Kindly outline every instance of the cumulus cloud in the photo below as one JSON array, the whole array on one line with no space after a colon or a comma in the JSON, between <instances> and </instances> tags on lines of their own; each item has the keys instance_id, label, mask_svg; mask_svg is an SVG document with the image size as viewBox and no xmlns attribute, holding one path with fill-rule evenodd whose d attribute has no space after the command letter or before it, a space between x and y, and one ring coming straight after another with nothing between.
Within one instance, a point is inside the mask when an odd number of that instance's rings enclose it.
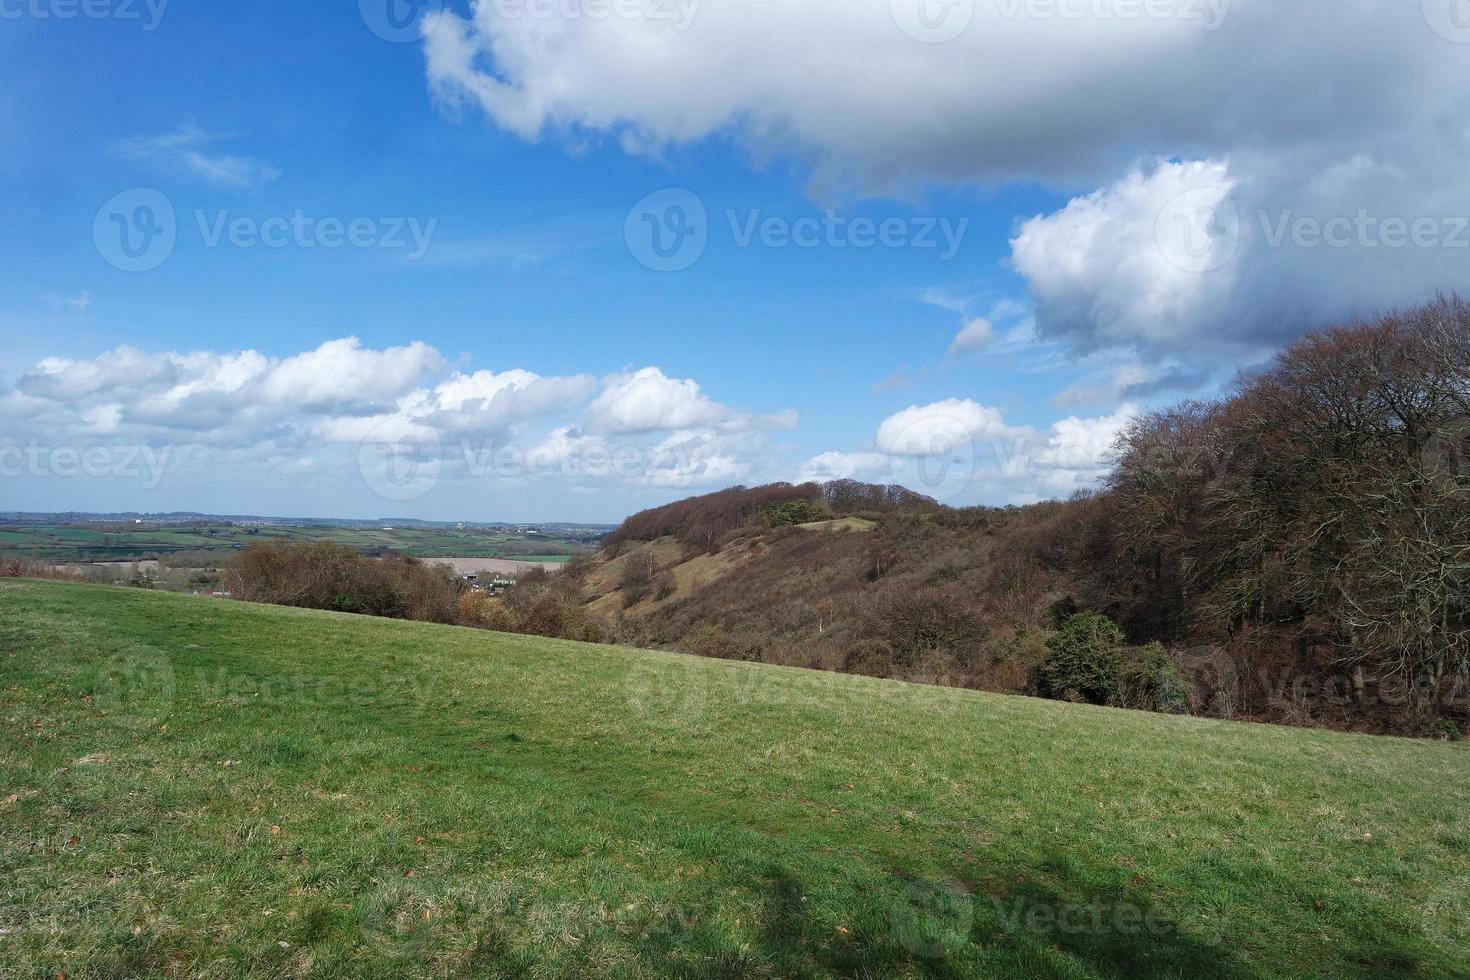
<instances>
[{"instance_id":1,"label":"cumulus cloud","mask_svg":"<svg viewBox=\"0 0 1470 980\"><path fill-rule=\"evenodd\" d=\"M1463 70L1461 53L1428 27L1418 5L1311 0L1286 7L1169 0L1129 17L1120 4L977 4L972 22L945 44L926 44L905 33L887 2L854 4L843 0L746 0L737 4L634 4L642 16L502 16L495 4L477 3L471 18L444 15L425 38L428 79L439 96L450 103L475 105L501 126L531 139L551 130L606 131L637 152L731 131L757 150L791 152L866 181L1101 176L1141 145L1289 147L1321 140L1338 144L1424 121L1424 91L1446 92ZM1400 66L1394 73L1366 70L1385 63ZM1283 90L1309 97L1282 100Z\"/></svg>"},{"instance_id":2,"label":"cumulus cloud","mask_svg":"<svg viewBox=\"0 0 1470 980\"><path fill-rule=\"evenodd\" d=\"M293 403L306 408L327 408L351 404L375 404L394 398L416 385L422 378L442 368L444 361L437 351L421 342L380 351L364 350L358 338L350 337L324 343L315 350L285 359L271 369L262 380L261 396L269 402Z\"/></svg>"},{"instance_id":3,"label":"cumulus cloud","mask_svg":"<svg viewBox=\"0 0 1470 980\"><path fill-rule=\"evenodd\" d=\"M1470 197L1470 90L1464 86L1465 45L1452 43L1447 1L1415 2L1310 0L1285 5L1172 0L1149 4L951 4L955 35L943 44L924 43L903 2L745 0L739 3L633 6L642 16L500 16L494 3L476 3L469 18L446 14L424 40L428 81L443 104L477 109L496 124L530 140L555 135L577 146L604 134L631 152L653 154L709 137L738 141L760 162L782 155L809 169L817 186L877 193L933 186L1040 182L1074 197L1066 207L1028 222L1016 237L1013 257L1037 304L1037 334L1085 351L1117 344L1151 352L1252 358L1329 318L1417 300L1460 284L1466 250L1443 245L1393 248L1355 239L1341 248L1272 243L1265 229L1284 217L1454 220Z\"/></svg>"},{"instance_id":4,"label":"cumulus cloud","mask_svg":"<svg viewBox=\"0 0 1470 980\"><path fill-rule=\"evenodd\" d=\"M1106 188L1071 200L1062 210L1024 222L1011 242L1013 263L1026 280L1035 302L1038 332L1083 352L1117 345L1198 364L1222 356L1251 361L1324 322L1422 300L1457 286L1470 250L1470 174L1446 172L1442 164L1416 159L1411 171L1357 154L1338 162L1295 161L1290 167L1267 161L1160 161L1134 170ZM1470 147L1469 126L1440 150L1461 155Z\"/></svg>"},{"instance_id":5,"label":"cumulus cloud","mask_svg":"<svg viewBox=\"0 0 1470 980\"><path fill-rule=\"evenodd\" d=\"M656 366L599 379L589 375L545 376L523 369L451 371L439 351L421 342L383 349L370 349L349 336L297 354L276 358L257 351L148 352L124 346L89 359L45 358L26 371L0 397L0 422L6 423L7 444L27 439L51 446L159 445L196 451L260 471L353 474L371 467L385 486L394 463L405 458L449 476L517 480L547 476L574 485L616 482L634 487L663 488L716 485L746 478L771 457L762 431L795 424L789 413L764 416L738 412L704 397L693 379L671 380ZM315 467L316 454L334 451L334 464ZM355 463L341 454L359 453Z\"/></svg>"},{"instance_id":6,"label":"cumulus cloud","mask_svg":"<svg viewBox=\"0 0 1470 980\"><path fill-rule=\"evenodd\" d=\"M950 504L986 502L1019 504L1070 496L1077 491L1095 488L1110 470L1112 451L1117 435L1141 409L1131 402L1102 417L1068 416L1041 430L1007 424L999 410L956 398L928 405L911 407L882 421L875 439L877 451L829 451L810 458L797 472L797 480L861 479L896 482Z\"/></svg>"},{"instance_id":7,"label":"cumulus cloud","mask_svg":"<svg viewBox=\"0 0 1470 980\"><path fill-rule=\"evenodd\" d=\"M1220 212L1236 186L1225 163L1205 162L1185 164L1164 163L1148 174L1136 170L1109 189L1072 200L1062 211L1025 222L1011 243L1015 266L1028 282L1044 328L1084 349L1133 343L1171 343L1194 324L1218 315L1231 291L1236 268L1231 262L1239 242L1239 224Z\"/></svg>"},{"instance_id":8,"label":"cumulus cloud","mask_svg":"<svg viewBox=\"0 0 1470 980\"><path fill-rule=\"evenodd\" d=\"M878 480L887 479L892 469L891 458L883 453L871 452L851 452L829 451L814 456L801 467L796 482L822 482L845 479Z\"/></svg>"},{"instance_id":9,"label":"cumulus cloud","mask_svg":"<svg viewBox=\"0 0 1470 980\"><path fill-rule=\"evenodd\" d=\"M144 388L173 380L179 372L179 365L167 355L151 355L126 344L90 360L77 360L53 357L45 358L20 377L17 386L19 392L36 398L66 401L104 394L123 388Z\"/></svg>"},{"instance_id":10,"label":"cumulus cloud","mask_svg":"<svg viewBox=\"0 0 1470 980\"><path fill-rule=\"evenodd\" d=\"M1020 431L1007 426L999 409L982 405L970 399L951 398L940 402L912 406L889 417L880 424L876 438L877 447L883 452L893 455L910 456L941 455L973 443L1014 436Z\"/></svg>"},{"instance_id":11,"label":"cumulus cloud","mask_svg":"<svg viewBox=\"0 0 1470 980\"><path fill-rule=\"evenodd\" d=\"M1044 436L1033 440L1021 459L1015 478L1031 483L1030 492L1039 497L1065 497L1076 491L1095 487L1110 469L1110 457L1116 438L1131 419L1138 415L1140 410L1136 404L1125 404L1109 415L1091 418L1068 417L1052 424Z\"/></svg>"},{"instance_id":12,"label":"cumulus cloud","mask_svg":"<svg viewBox=\"0 0 1470 980\"><path fill-rule=\"evenodd\" d=\"M712 400L703 394L698 383L691 379L672 379L655 367L647 367L639 370L610 377L589 409L589 420L594 427L612 434L630 434L712 427L728 431L756 429L791 429L798 423L795 412L787 411L770 415L752 415L736 411Z\"/></svg>"}]
</instances>

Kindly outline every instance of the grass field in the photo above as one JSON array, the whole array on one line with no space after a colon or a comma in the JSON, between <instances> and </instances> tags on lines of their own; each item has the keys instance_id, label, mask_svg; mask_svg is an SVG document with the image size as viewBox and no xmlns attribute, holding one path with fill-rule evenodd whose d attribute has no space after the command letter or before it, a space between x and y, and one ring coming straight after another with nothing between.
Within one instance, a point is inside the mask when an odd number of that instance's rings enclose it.
<instances>
[{"instance_id":1,"label":"grass field","mask_svg":"<svg viewBox=\"0 0 1470 980\"><path fill-rule=\"evenodd\" d=\"M431 626L102 587L9 581L0 588L0 976L668 976L1071 977L1466 976L1470 969L1470 758L1465 747L1157 716Z\"/></svg>"},{"instance_id":2,"label":"grass field","mask_svg":"<svg viewBox=\"0 0 1470 980\"><path fill-rule=\"evenodd\" d=\"M126 561L204 551L234 551L256 542L277 541L329 540L366 552L389 550L420 557L433 556L500 557L539 561L565 561L573 553L591 548L592 533L577 537L470 529L344 527L318 524L240 525L202 523L198 525L0 525L0 554L65 561ZM515 554L543 547L552 553L530 556Z\"/></svg>"}]
</instances>

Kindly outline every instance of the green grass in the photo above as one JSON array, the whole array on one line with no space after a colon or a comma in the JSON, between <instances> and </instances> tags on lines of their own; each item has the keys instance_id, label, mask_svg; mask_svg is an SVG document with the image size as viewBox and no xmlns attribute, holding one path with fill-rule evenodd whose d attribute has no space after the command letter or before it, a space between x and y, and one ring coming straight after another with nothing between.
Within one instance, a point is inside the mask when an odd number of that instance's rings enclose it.
<instances>
[{"instance_id":1,"label":"green grass","mask_svg":"<svg viewBox=\"0 0 1470 980\"><path fill-rule=\"evenodd\" d=\"M0 976L653 976L1084 977L1465 976L1470 958L1470 758L1465 747L1130 713L611 648L101 587L5 582L0 599Z\"/></svg>"}]
</instances>

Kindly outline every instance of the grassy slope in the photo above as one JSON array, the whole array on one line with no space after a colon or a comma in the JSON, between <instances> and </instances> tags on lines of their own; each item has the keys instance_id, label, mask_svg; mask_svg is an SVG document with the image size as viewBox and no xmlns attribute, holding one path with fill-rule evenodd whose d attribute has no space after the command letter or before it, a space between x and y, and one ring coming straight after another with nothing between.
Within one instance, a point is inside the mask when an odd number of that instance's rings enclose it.
<instances>
[{"instance_id":1,"label":"grassy slope","mask_svg":"<svg viewBox=\"0 0 1470 980\"><path fill-rule=\"evenodd\" d=\"M190 976L647 975L1093 976L1462 975L1470 955L1470 763L1465 747L1144 715L438 627L95 587L2 582L0 595L0 975L133 975L187 967Z\"/></svg>"}]
</instances>

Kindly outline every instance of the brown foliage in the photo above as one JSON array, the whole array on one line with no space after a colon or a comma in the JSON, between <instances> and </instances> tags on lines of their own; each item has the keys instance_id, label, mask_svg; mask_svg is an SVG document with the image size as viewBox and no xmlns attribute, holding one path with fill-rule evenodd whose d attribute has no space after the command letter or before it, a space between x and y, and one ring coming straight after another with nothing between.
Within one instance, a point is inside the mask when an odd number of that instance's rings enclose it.
<instances>
[{"instance_id":1,"label":"brown foliage","mask_svg":"<svg viewBox=\"0 0 1470 980\"><path fill-rule=\"evenodd\" d=\"M1437 711L1464 718L1470 689L1470 305L1445 298L1422 307L1310 334L1218 402L1189 402L1136 419L1118 441L1113 474L1103 492L1019 509L949 509L905 491L849 483L737 488L636 515L611 539L619 550L671 534L698 551L725 549L739 559L730 570L618 630L697 653L1015 690L1048 631L1077 611L1103 611L1122 625L1131 644L1170 643L1199 713L1412 732ZM823 533L762 527L762 508L795 500L880 520L869 533ZM627 572L625 597L648 595L655 570Z\"/></svg>"},{"instance_id":2,"label":"brown foliage","mask_svg":"<svg viewBox=\"0 0 1470 980\"><path fill-rule=\"evenodd\" d=\"M446 567L428 565L414 558L398 556L379 561L331 541L253 544L231 561L225 579L226 588L241 600L451 624L458 623L458 601L462 587Z\"/></svg>"}]
</instances>

